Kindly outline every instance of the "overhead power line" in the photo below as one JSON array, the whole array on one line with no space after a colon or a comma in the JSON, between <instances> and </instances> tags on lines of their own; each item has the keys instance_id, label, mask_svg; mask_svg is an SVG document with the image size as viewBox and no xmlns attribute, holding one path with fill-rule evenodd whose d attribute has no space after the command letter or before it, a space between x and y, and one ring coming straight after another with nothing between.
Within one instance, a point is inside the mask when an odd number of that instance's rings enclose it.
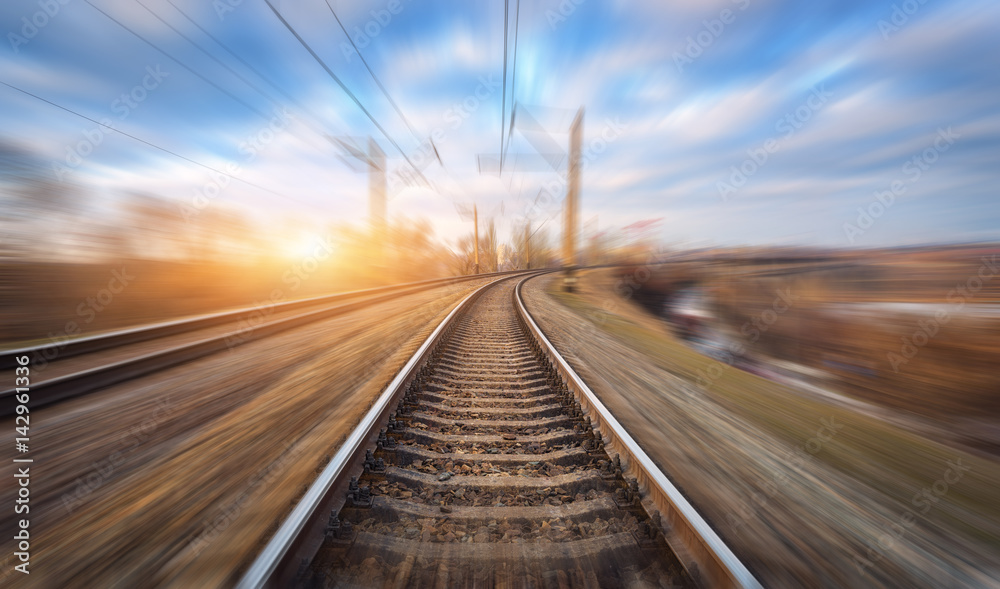
<instances>
[{"instance_id":1,"label":"overhead power line","mask_svg":"<svg viewBox=\"0 0 1000 589\"><path fill-rule=\"evenodd\" d=\"M270 120L270 117L258 109L223 88L205 76L199 73L162 49L155 44L136 32L126 25L95 5L89 0L85 0L86 3L106 17L114 22L136 37L170 59L202 80L207 83L256 114L266 121Z\"/></svg>"},{"instance_id":2,"label":"overhead power line","mask_svg":"<svg viewBox=\"0 0 1000 589\"><path fill-rule=\"evenodd\" d=\"M501 141L500 150L500 166L498 172L498 177L502 174L503 164L504 142L504 129L506 126L506 111L507 65L508 50L507 46L508 40L508 30L509 0L504 0L504 32L503 47L504 51L503 68L502 101L500 136Z\"/></svg>"},{"instance_id":3,"label":"overhead power line","mask_svg":"<svg viewBox=\"0 0 1000 589\"><path fill-rule=\"evenodd\" d=\"M292 198L220 170L138 137L108 125L71 109L58 104L47 99L0 80L0 84L57 108L94 123L110 131L117 133L178 158L236 181L279 197L310 206L314 206L309 203Z\"/></svg>"},{"instance_id":4,"label":"overhead power line","mask_svg":"<svg viewBox=\"0 0 1000 589\"><path fill-rule=\"evenodd\" d=\"M224 43L203 27L179 7L175 4L173 0L165 0L189 22L197 28L219 46L264 81L275 90L280 93L304 112L314 119L316 123L321 124L321 117L299 102L292 96L267 76L232 50Z\"/></svg>"},{"instance_id":5,"label":"overhead power line","mask_svg":"<svg viewBox=\"0 0 1000 589\"><path fill-rule=\"evenodd\" d=\"M257 85L218 58L181 31L175 27L140 0L136 2L150 13L159 21L196 48L202 53L229 72L261 96L276 108L283 108L285 107ZM323 150L295 133L291 133L304 143L319 151ZM315 128L311 128L315 133L320 134Z\"/></svg>"},{"instance_id":6,"label":"overhead power line","mask_svg":"<svg viewBox=\"0 0 1000 589\"><path fill-rule=\"evenodd\" d=\"M423 141L417 133L400 108L390 95L386 89L367 62L359 49L332 7L329 0L325 0L327 6L351 44L363 64L386 98L406 125L416 140Z\"/></svg>"},{"instance_id":7,"label":"overhead power line","mask_svg":"<svg viewBox=\"0 0 1000 589\"><path fill-rule=\"evenodd\" d=\"M512 106L510 122L508 130L506 146L501 155L501 171L506 157L506 153L509 148L515 121L516 111L516 71L518 42L519 20L519 10L520 0L517 0L515 20L515 32L514 53L511 77L511 96Z\"/></svg>"},{"instance_id":8,"label":"overhead power line","mask_svg":"<svg viewBox=\"0 0 1000 589\"><path fill-rule=\"evenodd\" d=\"M136 2L159 21L196 48L203 54L228 71L248 86L266 99L273 105L277 107L282 106L275 100L255 84L213 55L146 5L142 0Z\"/></svg>"}]
</instances>

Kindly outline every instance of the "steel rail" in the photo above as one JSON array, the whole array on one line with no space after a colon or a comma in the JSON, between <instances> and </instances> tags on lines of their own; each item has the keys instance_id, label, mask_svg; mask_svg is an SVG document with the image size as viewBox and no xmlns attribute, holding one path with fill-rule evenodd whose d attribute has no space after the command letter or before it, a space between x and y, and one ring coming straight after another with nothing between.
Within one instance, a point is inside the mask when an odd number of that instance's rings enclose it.
<instances>
[{"instance_id":1,"label":"steel rail","mask_svg":"<svg viewBox=\"0 0 1000 589\"><path fill-rule=\"evenodd\" d=\"M594 429L601 433L608 448L619 453L624 468L638 480L644 499L654 505L667 520L669 528L664 532L668 542L692 577L707 587L724 587L761 588L761 584L624 428L557 350L536 323L525 305L521 293L523 285L531 276L519 281L514 292L517 311L527 330L541 347L591 420Z\"/></svg>"},{"instance_id":2,"label":"steel rail","mask_svg":"<svg viewBox=\"0 0 1000 589\"><path fill-rule=\"evenodd\" d=\"M232 333L210 336L204 339L51 379L34 382L30 385L31 407L36 408L53 404L68 398L84 395L95 390L116 384L193 360L319 320L349 312L371 304L383 302L448 284L490 275L475 275L418 282L386 288L369 289L328 297L328 302L383 292L380 296L368 296L355 301L277 320L255 327L248 333L240 333L238 342L234 342ZM0 391L0 417L13 415L16 405L16 388ZM314 305L318 299L310 299ZM294 301L297 305L305 301ZM189 330L204 327L200 325Z\"/></svg>"},{"instance_id":3,"label":"steel rail","mask_svg":"<svg viewBox=\"0 0 1000 589\"><path fill-rule=\"evenodd\" d=\"M360 474L366 449L374 445L380 428L386 423L393 408L409 383L430 356L439 342L450 333L458 317L472 305L482 293L499 282L511 278L507 275L482 286L462 300L433 331L384 390L286 519L237 584L237 589L256 589L285 586L297 571L292 569L303 559L312 559L322 542L324 521L315 517L321 508L338 512L345 502L345 493L350 476Z\"/></svg>"}]
</instances>

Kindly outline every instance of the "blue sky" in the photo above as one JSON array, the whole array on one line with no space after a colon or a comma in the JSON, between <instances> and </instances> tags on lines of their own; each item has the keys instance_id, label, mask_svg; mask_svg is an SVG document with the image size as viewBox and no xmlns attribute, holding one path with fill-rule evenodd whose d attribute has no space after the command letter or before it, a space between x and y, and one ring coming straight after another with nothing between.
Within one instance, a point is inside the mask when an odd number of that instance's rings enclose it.
<instances>
[{"instance_id":1,"label":"blue sky","mask_svg":"<svg viewBox=\"0 0 1000 589\"><path fill-rule=\"evenodd\" d=\"M662 240L690 244L800 244L861 247L1000 238L1000 206L996 205L1000 165L1000 4L989 1L864 2L543 0L522 3L517 21L517 63L513 69L516 0L510 2L507 106L518 103L520 124L533 117L545 130L515 129L503 173L480 174L476 155L499 152L504 48L502 1L330 1L367 60L416 131L413 135L369 76L323 0L280 1L274 5L420 168L431 186L392 185L389 213L431 219L440 238L452 239L469 229L455 211L455 203L475 202L507 232L528 214L558 231L558 203L529 207L543 187L560 192L560 171L540 163L537 147L545 137L566 149L569 123L579 107L585 107L582 219L605 230L656 217ZM0 80L97 120L109 119L117 129L239 179L216 182L209 170L124 136L94 132L98 125L0 85L0 139L31 151L50 173L86 187L95 204L126 191L152 192L183 206L240 208L263 220L294 217L317 223L365 221L368 175L343 161L328 137L375 137L389 157L390 171L409 168L401 154L277 20L263 0L170 0L201 27L192 24L166 0L92 0L94 5L136 32L139 39L83 0L9 0L0 5ZM421 155L421 144L432 135L444 165ZM212 59L142 7L142 3L212 55ZM205 30L238 55L239 61L205 34Z\"/></svg>"}]
</instances>

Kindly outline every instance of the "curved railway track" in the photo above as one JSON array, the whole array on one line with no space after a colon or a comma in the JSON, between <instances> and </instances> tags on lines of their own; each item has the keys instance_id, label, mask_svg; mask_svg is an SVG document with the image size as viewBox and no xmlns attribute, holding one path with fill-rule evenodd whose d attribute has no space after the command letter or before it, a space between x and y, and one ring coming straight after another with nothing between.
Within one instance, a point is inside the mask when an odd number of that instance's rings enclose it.
<instances>
[{"instance_id":1,"label":"curved railway track","mask_svg":"<svg viewBox=\"0 0 1000 589\"><path fill-rule=\"evenodd\" d=\"M620 427L579 380L537 328L519 299L519 282L503 278L474 292L448 316L399 374L290 515L240 582L240 587L619 587L758 586L749 574L651 462Z\"/></svg>"}]
</instances>

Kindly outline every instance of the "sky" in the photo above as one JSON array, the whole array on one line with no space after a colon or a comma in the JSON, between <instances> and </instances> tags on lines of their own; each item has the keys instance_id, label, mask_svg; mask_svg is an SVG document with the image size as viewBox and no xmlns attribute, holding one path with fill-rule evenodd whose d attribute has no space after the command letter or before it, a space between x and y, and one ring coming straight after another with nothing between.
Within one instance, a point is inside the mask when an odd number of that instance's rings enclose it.
<instances>
[{"instance_id":1,"label":"sky","mask_svg":"<svg viewBox=\"0 0 1000 589\"><path fill-rule=\"evenodd\" d=\"M809 245L835 247L875 247L1000 239L1000 34L1000 3L993 1L568 0L508 1L505 79L505 4L499 1L333 0L271 0L292 33L263 0L5 0L0 6L0 142L28 152L55 181L86 187L85 197L95 208L128 191L159 195L188 216L215 207L238 208L266 223L294 217L316 223L365 223L368 212L368 169L336 143L338 139L366 147L371 136L388 156L390 218L427 218L441 240L453 240L471 229L457 209L475 202L482 217L495 217L503 238L527 219L558 234L571 121L583 108L581 223L590 231L613 230L650 219L661 242L686 245ZM382 92L335 19L335 12L386 92ZM507 151L502 169L497 164L502 143Z\"/></svg>"}]
</instances>

